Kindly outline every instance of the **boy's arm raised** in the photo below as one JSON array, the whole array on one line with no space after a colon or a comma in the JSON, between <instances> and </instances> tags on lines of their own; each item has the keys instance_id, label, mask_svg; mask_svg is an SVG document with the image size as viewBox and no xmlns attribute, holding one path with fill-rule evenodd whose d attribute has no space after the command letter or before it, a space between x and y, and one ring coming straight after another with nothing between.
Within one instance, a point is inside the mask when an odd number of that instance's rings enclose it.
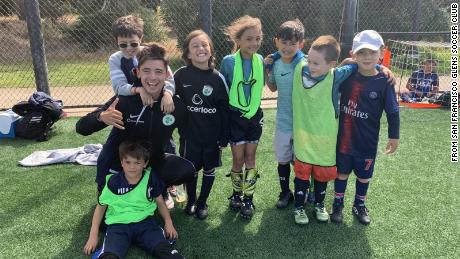
<instances>
[{"instance_id":1,"label":"boy's arm raised","mask_svg":"<svg viewBox=\"0 0 460 259\"><path fill-rule=\"evenodd\" d=\"M86 255L88 255L95 251L97 247L98 241L99 230L100 224L104 216L107 206L103 206L99 204L97 204L95 209L94 211L91 228L89 237L84 247L84 251Z\"/></svg>"}]
</instances>

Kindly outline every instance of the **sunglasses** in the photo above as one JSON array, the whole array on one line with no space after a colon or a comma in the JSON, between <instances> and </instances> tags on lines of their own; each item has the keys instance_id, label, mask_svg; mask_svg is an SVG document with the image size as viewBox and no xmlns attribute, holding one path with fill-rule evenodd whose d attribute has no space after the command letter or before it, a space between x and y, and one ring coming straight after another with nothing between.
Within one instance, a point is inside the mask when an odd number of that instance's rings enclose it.
<instances>
[{"instance_id":1,"label":"sunglasses","mask_svg":"<svg viewBox=\"0 0 460 259\"><path fill-rule=\"evenodd\" d=\"M123 49L128 47L128 44L126 43L121 43L117 45L119 46L119 47ZM132 46L130 47L135 48L139 46L139 43L137 42L132 42L134 43L130 43L129 46Z\"/></svg>"}]
</instances>

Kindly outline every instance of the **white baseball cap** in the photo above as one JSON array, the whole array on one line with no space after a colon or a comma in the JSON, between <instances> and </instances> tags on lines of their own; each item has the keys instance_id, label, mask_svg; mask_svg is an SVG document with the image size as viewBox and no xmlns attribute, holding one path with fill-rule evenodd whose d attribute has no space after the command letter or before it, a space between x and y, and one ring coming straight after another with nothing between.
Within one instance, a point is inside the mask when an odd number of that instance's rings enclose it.
<instances>
[{"instance_id":1,"label":"white baseball cap","mask_svg":"<svg viewBox=\"0 0 460 259\"><path fill-rule=\"evenodd\" d=\"M372 30L365 30L360 32L353 38L352 53L354 54L358 51L364 48L370 49L375 51L380 49L384 44L384 42L382 38L376 31Z\"/></svg>"}]
</instances>

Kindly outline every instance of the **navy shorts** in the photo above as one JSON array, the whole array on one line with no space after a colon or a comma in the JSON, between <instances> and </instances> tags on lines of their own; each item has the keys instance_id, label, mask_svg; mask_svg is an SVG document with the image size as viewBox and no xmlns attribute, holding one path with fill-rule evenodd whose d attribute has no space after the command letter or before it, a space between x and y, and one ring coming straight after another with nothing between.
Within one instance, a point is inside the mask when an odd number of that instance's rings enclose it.
<instances>
[{"instance_id":1,"label":"navy shorts","mask_svg":"<svg viewBox=\"0 0 460 259\"><path fill-rule=\"evenodd\" d=\"M230 110L230 144L235 145L249 143L257 144L262 134L262 128L264 121L262 109L259 108L256 114L250 119L243 117L242 116L241 112L232 110Z\"/></svg>"},{"instance_id":2,"label":"navy shorts","mask_svg":"<svg viewBox=\"0 0 460 259\"><path fill-rule=\"evenodd\" d=\"M159 243L167 242L166 238L165 238L163 229L157 225L154 219L150 216L142 221L136 223L124 224L112 224L107 226L107 230L104 238L104 242L99 257L105 254L111 253L116 255L120 258L125 258L128 249L132 243L137 245L152 255L155 248Z\"/></svg>"},{"instance_id":3,"label":"navy shorts","mask_svg":"<svg viewBox=\"0 0 460 259\"><path fill-rule=\"evenodd\" d=\"M192 141L184 140L181 146L181 156L192 162L196 170L197 171L201 170L208 171L221 166L222 165L221 158L221 151L216 142L216 145L201 145Z\"/></svg>"},{"instance_id":4,"label":"navy shorts","mask_svg":"<svg viewBox=\"0 0 460 259\"><path fill-rule=\"evenodd\" d=\"M350 174L352 170L358 178L364 179L368 179L372 178L374 169L375 161L375 156L365 157L355 156L341 153L337 152L336 162L337 166L337 172L340 174Z\"/></svg>"}]
</instances>

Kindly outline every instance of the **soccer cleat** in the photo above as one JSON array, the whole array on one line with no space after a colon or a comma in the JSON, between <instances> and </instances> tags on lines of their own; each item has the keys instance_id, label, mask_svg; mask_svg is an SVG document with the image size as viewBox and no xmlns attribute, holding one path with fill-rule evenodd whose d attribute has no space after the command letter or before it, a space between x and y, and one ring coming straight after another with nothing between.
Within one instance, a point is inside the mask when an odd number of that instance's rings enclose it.
<instances>
[{"instance_id":1,"label":"soccer cleat","mask_svg":"<svg viewBox=\"0 0 460 259\"><path fill-rule=\"evenodd\" d=\"M357 217L358 220L361 224L368 225L371 223L368 210L364 204L360 206L353 205L352 211L353 215Z\"/></svg>"},{"instance_id":2,"label":"soccer cleat","mask_svg":"<svg viewBox=\"0 0 460 259\"><path fill-rule=\"evenodd\" d=\"M309 222L308 216L307 216L304 208L303 207L299 207L294 210L294 216L295 222L296 224L300 224L305 225L303 224L308 224Z\"/></svg>"},{"instance_id":3,"label":"soccer cleat","mask_svg":"<svg viewBox=\"0 0 460 259\"><path fill-rule=\"evenodd\" d=\"M197 218L203 220L207 218L208 214L208 206L206 204L202 207L200 206L196 208L196 214Z\"/></svg>"},{"instance_id":4,"label":"soccer cleat","mask_svg":"<svg viewBox=\"0 0 460 259\"><path fill-rule=\"evenodd\" d=\"M280 209L286 208L289 204L290 203L294 200L294 197L291 191L285 193L281 192L279 195L279 198L276 204L276 207Z\"/></svg>"},{"instance_id":5,"label":"soccer cleat","mask_svg":"<svg viewBox=\"0 0 460 259\"><path fill-rule=\"evenodd\" d=\"M241 193L234 192L230 198L229 196L229 206L230 210L231 210L236 212L240 210L242 206Z\"/></svg>"},{"instance_id":6,"label":"soccer cleat","mask_svg":"<svg viewBox=\"0 0 460 259\"><path fill-rule=\"evenodd\" d=\"M244 197L240 211L240 216L244 219L250 220L252 218L255 208L254 203L253 205L252 197Z\"/></svg>"},{"instance_id":7,"label":"soccer cleat","mask_svg":"<svg viewBox=\"0 0 460 259\"><path fill-rule=\"evenodd\" d=\"M324 203L316 203L314 207L314 211L316 216L316 219L320 222L328 222L329 218L329 214L327 213L325 208Z\"/></svg>"},{"instance_id":8,"label":"soccer cleat","mask_svg":"<svg viewBox=\"0 0 460 259\"><path fill-rule=\"evenodd\" d=\"M334 203L332 208L332 212L330 216L331 222L338 223L342 223L343 221L343 205L342 205L335 203Z\"/></svg>"},{"instance_id":9,"label":"soccer cleat","mask_svg":"<svg viewBox=\"0 0 460 259\"><path fill-rule=\"evenodd\" d=\"M196 212L196 204L194 203L187 203L187 206L185 208L185 212L186 214L191 216L195 214Z\"/></svg>"}]
</instances>

